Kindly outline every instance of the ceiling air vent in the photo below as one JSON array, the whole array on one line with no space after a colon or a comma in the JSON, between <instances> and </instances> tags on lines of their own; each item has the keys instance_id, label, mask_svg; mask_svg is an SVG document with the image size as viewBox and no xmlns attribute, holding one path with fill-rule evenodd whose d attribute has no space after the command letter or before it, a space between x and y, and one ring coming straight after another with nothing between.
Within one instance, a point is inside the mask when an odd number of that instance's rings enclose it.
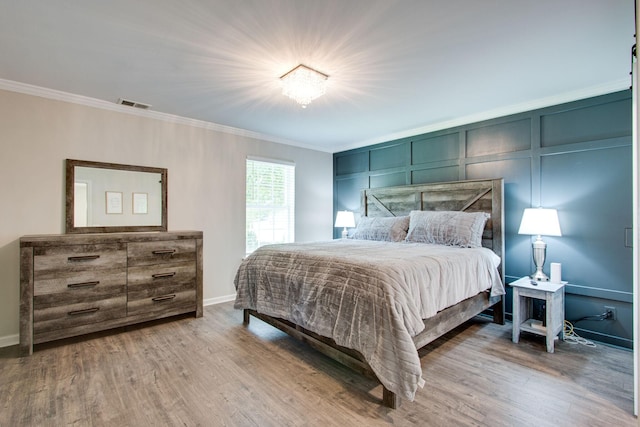
<instances>
[{"instance_id":1,"label":"ceiling air vent","mask_svg":"<svg viewBox=\"0 0 640 427\"><path fill-rule=\"evenodd\" d=\"M151 105L138 102L125 99L121 98L119 98L117 103L121 105L123 105L137 108L146 110L146 109L150 109Z\"/></svg>"}]
</instances>

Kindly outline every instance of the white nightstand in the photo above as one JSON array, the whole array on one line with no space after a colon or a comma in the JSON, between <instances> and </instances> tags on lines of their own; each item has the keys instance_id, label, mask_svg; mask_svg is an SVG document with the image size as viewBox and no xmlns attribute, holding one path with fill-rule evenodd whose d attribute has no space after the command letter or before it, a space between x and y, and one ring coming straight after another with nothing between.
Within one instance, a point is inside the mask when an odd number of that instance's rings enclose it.
<instances>
[{"instance_id":1,"label":"white nightstand","mask_svg":"<svg viewBox=\"0 0 640 427\"><path fill-rule=\"evenodd\" d=\"M512 342L518 343L521 330L546 337L546 346L549 353L554 353L554 340L557 335L563 341L564 313L564 287L567 282L556 283L532 281L529 277L524 277L510 284L513 289L513 323ZM533 308L533 299L545 300L546 306L546 317L544 327L540 321L532 320Z\"/></svg>"}]
</instances>

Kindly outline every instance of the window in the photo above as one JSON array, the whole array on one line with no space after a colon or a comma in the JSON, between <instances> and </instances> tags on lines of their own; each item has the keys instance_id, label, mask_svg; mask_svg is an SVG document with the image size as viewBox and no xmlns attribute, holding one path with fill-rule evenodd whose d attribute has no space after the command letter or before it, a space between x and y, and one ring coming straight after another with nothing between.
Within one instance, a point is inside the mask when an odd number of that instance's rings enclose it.
<instances>
[{"instance_id":1,"label":"window","mask_svg":"<svg viewBox=\"0 0 640 427\"><path fill-rule=\"evenodd\" d=\"M295 165L252 159L247 159L246 164L246 253L249 254L262 245L276 243L294 242L294 210Z\"/></svg>"}]
</instances>

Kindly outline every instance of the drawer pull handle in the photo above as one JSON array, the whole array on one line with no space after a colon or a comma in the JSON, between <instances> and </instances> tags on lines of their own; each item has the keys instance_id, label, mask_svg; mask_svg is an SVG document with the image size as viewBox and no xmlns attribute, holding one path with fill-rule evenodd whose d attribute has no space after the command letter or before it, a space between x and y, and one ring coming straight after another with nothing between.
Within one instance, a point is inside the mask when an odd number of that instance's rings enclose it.
<instances>
[{"instance_id":1,"label":"drawer pull handle","mask_svg":"<svg viewBox=\"0 0 640 427\"><path fill-rule=\"evenodd\" d=\"M68 261L85 261L94 260L100 258L100 255L85 255L81 256L72 256L68 257Z\"/></svg>"},{"instance_id":2,"label":"drawer pull handle","mask_svg":"<svg viewBox=\"0 0 640 427\"><path fill-rule=\"evenodd\" d=\"M69 286L67 287L72 289L83 288L92 287L97 285L101 282L97 281L89 281L91 282L75 283L66 285Z\"/></svg>"},{"instance_id":3,"label":"drawer pull handle","mask_svg":"<svg viewBox=\"0 0 640 427\"><path fill-rule=\"evenodd\" d=\"M79 310L68 312L68 315L74 316L77 315L89 314L97 312L99 309L99 307L92 307L94 308L82 309L84 310Z\"/></svg>"},{"instance_id":4,"label":"drawer pull handle","mask_svg":"<svg viewBox=\"0 0 640 427\"><path fill-rule=\"evenodd\" d=\"M172 277L176 275L176 272L171 272L167 273L163 273L153 274L152 277L154 279L161 278L165 278Z\"/></svg>"},{"instance_id":5,"label":"drawer pull handle","mask_svg":"<svg viewBox=\"0 0 640 427\"><path fill-rule=\"evenodd\" d=\"M172 254L173 254L177 251L174 249L164 249L162 250L155 250L151 252L155 255Z\"/></svg>"},{"instance_id":6,"label":"drawer pull handle","mask_svg":"<svg viewBox=\"0 0 640 427\"><path fill-rule=\"evenodd\" d=\"M159 302L171 300L175 298L176 296L176 294L169 294L171 295L166 295L152 298L152 301L157 302Z\"/></svg>"}]
</instances>

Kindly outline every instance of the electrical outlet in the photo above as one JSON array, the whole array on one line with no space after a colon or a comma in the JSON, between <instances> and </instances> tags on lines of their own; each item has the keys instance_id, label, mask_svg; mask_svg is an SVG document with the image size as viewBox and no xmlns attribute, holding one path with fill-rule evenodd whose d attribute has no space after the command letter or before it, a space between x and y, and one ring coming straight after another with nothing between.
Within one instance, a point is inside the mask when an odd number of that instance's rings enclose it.
<instances>
[{"instance_id":1,"label":"electrical outlet","mask_svg":"<svg viewBox=\"0 0 640 427\"><path fill-rule=\"evenodd\" d=\"M604 312L607 313L611 313L610 317L607 318L610 320L617 320L617 311L615 307L609 306L604 306Z\"/></svg>"}]
</instances>

